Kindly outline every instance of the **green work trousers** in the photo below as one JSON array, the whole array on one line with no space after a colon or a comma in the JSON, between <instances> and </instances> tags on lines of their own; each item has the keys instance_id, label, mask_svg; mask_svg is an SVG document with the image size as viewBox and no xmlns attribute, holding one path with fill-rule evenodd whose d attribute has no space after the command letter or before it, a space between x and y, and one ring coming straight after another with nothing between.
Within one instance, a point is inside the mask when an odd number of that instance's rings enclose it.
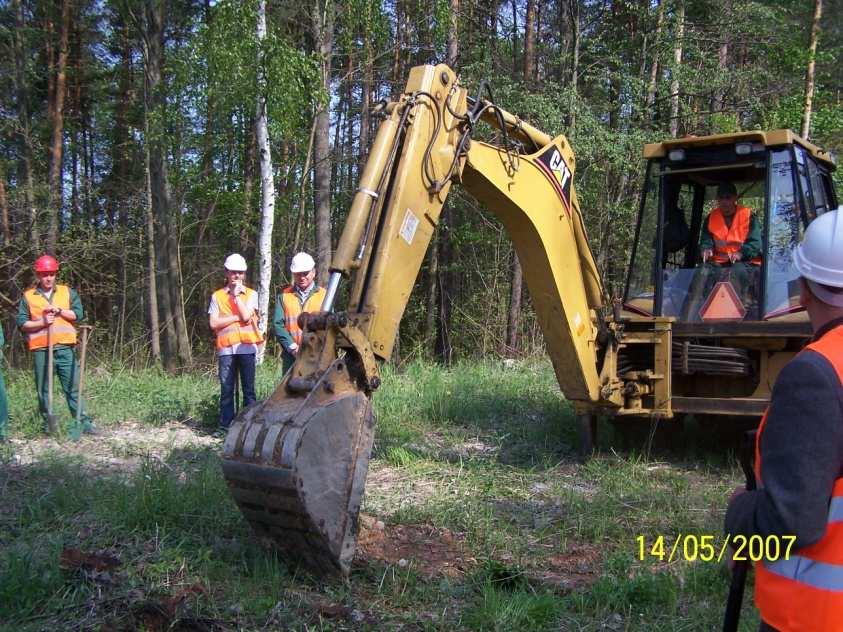
<instances>
[{"instance_id":1,"label":"green work trousers","mask_svg":"<svg viewBox=\"0 0 843 632\"><path fill-rule=\"evenodd\" d=\"M284 349L282 352L282 376L286 374L293 365L296 359L294 355Z\"/></svg>"},{"instance_id":2,"label":"green work trousers","mask_svg":"<svg viewBox=\"0 0 843 632\"><path fill-rule=\"evenodd\" d=\"M3 357L1 352L0 355L0 441L7 439L8 413L8 409L7 398L3 374L2 371Z\"/></svg>"},{"instance_id":3,"label":"green work trousers","mask_svg":"<svg viewBox=\"0 0 843 632\"><path fill-rule=\"evenodd\" d=\"M74 420L77 413L78 391L77 387L78 381L78 366L72 347L60 347L53 350L53 362L54 372L59 378L68 407ZM47 359L47 349L41 349L33 352L35 381L39 402L39 409L46 422L48 398ZM83 427L91 426L91 418L83 411L81 418ZM55 396L52 414L56 414Z\"/></svg>"}]
</instances>

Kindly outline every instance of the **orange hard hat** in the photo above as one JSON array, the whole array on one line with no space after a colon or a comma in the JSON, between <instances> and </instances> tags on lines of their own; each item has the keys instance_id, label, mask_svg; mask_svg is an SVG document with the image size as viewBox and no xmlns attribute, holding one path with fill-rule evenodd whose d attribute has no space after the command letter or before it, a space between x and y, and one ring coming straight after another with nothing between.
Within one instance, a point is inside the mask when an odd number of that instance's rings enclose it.
<instances>
[{"instance_id":1,"label":"orange hard hat","mask_svg":"<svg viewBox=\"0 0 843 632\"><path fill-rule=\"evenodd\" d=\"M57 272L59 268L59 263L52 255L42 255L35 261L34 268L36 273L40 273Z\"/></svg>"}]
</instances>

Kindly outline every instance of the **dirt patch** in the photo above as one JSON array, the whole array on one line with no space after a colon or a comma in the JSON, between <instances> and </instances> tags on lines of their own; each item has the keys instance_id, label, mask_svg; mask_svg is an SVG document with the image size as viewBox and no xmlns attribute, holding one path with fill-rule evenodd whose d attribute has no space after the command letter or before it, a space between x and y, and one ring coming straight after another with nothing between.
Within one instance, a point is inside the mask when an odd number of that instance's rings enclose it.
<instances>
[{"instance_id":1,"label":"dirt patch","mask_svg":"<svg viewBox=\"0 0 843 632\"><path fill-rule=\"evenodd\" d=\"M553 586L564 591L572 590L590 585L600 577L600 568L601 556L599 547L587 544L570 545L565 552L556 554L537 560L536 568L529 569L526 574L532 580Z\"/></svg>"},{"instance_id":2,"label":"dirt patch","mask_svg":"<svg viewBox=\"0 0 843 632\"><path fill-rule=\"evenodd\" d=\"M222 439L202 430L177 422L171 422L152 428L147 425L126 422L116 426L101 427L97 436L83 435L79 442L48 437L32 439L13 439L10 443L12 453L8 458L7 463L14 466L23 466L38 462L49 456L83 457L88 466L104 473L132 472L146 459L167 459L173 451L192 449L218 449L221 445Z\"/></svg>"},{"instance_id":3,"label":"dirt patch","mask_svg":"<svg viewBox=\"0 0 843 632\"><path fill-rule=\"evenodd\" d=\"M371 461L366 483L366 502L369 511L379 512L385 509L385 503L393 506L399 498L402 503L421 506L429 498L434 495L437 489L437 482L423 479L417 479L400 468L390 466Z\"/></svg>"},{"instance_id":4,"label":"dirt patch","mask_svg":"<svg viewBox=\"0 0 843 632\"><path fill-rule=\"evenodd\" d=\"M508 567L516 569L533 584L541 584L561 592L567 592L593 584L601 576L601 549L595 545L569 542L565 551L560 552L558 544L535 542L517 559L509 553L503 553L497 556L495 560Z\"/></svg>"},{"instance_id":5,"label":"dirt patch","mask_svg":"<svg viewBox=\"0 0 843 632\"><path fill-rule=\"evenodd\" d=\"M410 567L426 578L439 576L456 577L464 575L466 571L476 565L477 561L467 550L464 542L465 536L449 530L428 525L386 525L370 516L360 515L360 531L358 536L357 561L364 562L374 560L404 568Z\"/></svg>"}]
</instances>

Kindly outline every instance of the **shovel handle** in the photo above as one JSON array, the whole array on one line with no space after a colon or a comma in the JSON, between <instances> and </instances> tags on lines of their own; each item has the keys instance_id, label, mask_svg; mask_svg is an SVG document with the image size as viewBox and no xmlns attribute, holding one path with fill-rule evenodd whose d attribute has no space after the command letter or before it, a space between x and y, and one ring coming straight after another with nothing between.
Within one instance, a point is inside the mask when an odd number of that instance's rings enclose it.
<instances>
[{"instance_id":1,"label":"shovel handle","mask_svg":"<svg viewBox=\"0 0 843 632\"><path fill-rule=\"evenodd\" d=\"M76 421L77 427L81 427L81 421L83 406L83 401L82 397L83 393L85 369L86 352L88 339L92 326L88 325L80 325L81 335L80 361L77 394L77 400Z\"/></svg>"},{"instance_id":2,"label":"shovel handle","mask_svg":"<svg viewBox=\"0 0 843 632\"><path fill-rule=\"evenodd\" d=\"M47 380L48 396L47 400L48 414L52 416L53 410L53 350L52 323L47 328Z\"/></svg>"},{"instance_id":3,"label":"shovel handle","mask_svg":"<svg viewBox=\"0 0 843 632\"><path fill-rule=\"evenodd\" d=\"M750 565L746 560L736 561L733 570L726 609L724 617L723 632L737 632L740 616L747 573ZM753 430L745 434L740 452L739 459L745 478L746 490L751 491L756 489L756 481L753 468L753 463L755 439L757 431Z\"/></svg>"}]
</instances>

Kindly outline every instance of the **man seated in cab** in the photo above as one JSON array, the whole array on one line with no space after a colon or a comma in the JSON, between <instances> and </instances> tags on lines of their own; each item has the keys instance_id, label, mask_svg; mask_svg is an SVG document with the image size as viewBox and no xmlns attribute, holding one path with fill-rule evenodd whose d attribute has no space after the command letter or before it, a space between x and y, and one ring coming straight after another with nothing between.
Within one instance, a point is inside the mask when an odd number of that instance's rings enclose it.
<instances>
[{"instance_id":1,"label":"man seated in cab","mask_svg":"<svg viewBox=\"0 0 843 632\"><path fill-rule=\"evenodd\" d=\"M729 281L748 312L746 317L757 318L757 314L752 313L753 304L757 299L757 289L760 273L762 243L760 222L749 207L739 204L735 184L725 181L717 186L717 206L713 208L703 223L700 241L700 251L703 265L698 268L690 293L690 298L686 313L687 319L696 320L711 290L718 281Z\"/></svg>"},{"instance_id":2,"label":"man seated in cab","mask_svg":"<svg viewBox=\"0 0 843 632\"><path fill-rule=\"evenodd\" d=\"M717 191L718 206L711 210L704 224L700 242L703 263L710 262L719 265L731 265L742 262L753 265L760 265L762 248L761 229L758 220L748 207L737 203L737 191L735 185L729 182L719 184Z\"/></svg>"}]
</instances>

